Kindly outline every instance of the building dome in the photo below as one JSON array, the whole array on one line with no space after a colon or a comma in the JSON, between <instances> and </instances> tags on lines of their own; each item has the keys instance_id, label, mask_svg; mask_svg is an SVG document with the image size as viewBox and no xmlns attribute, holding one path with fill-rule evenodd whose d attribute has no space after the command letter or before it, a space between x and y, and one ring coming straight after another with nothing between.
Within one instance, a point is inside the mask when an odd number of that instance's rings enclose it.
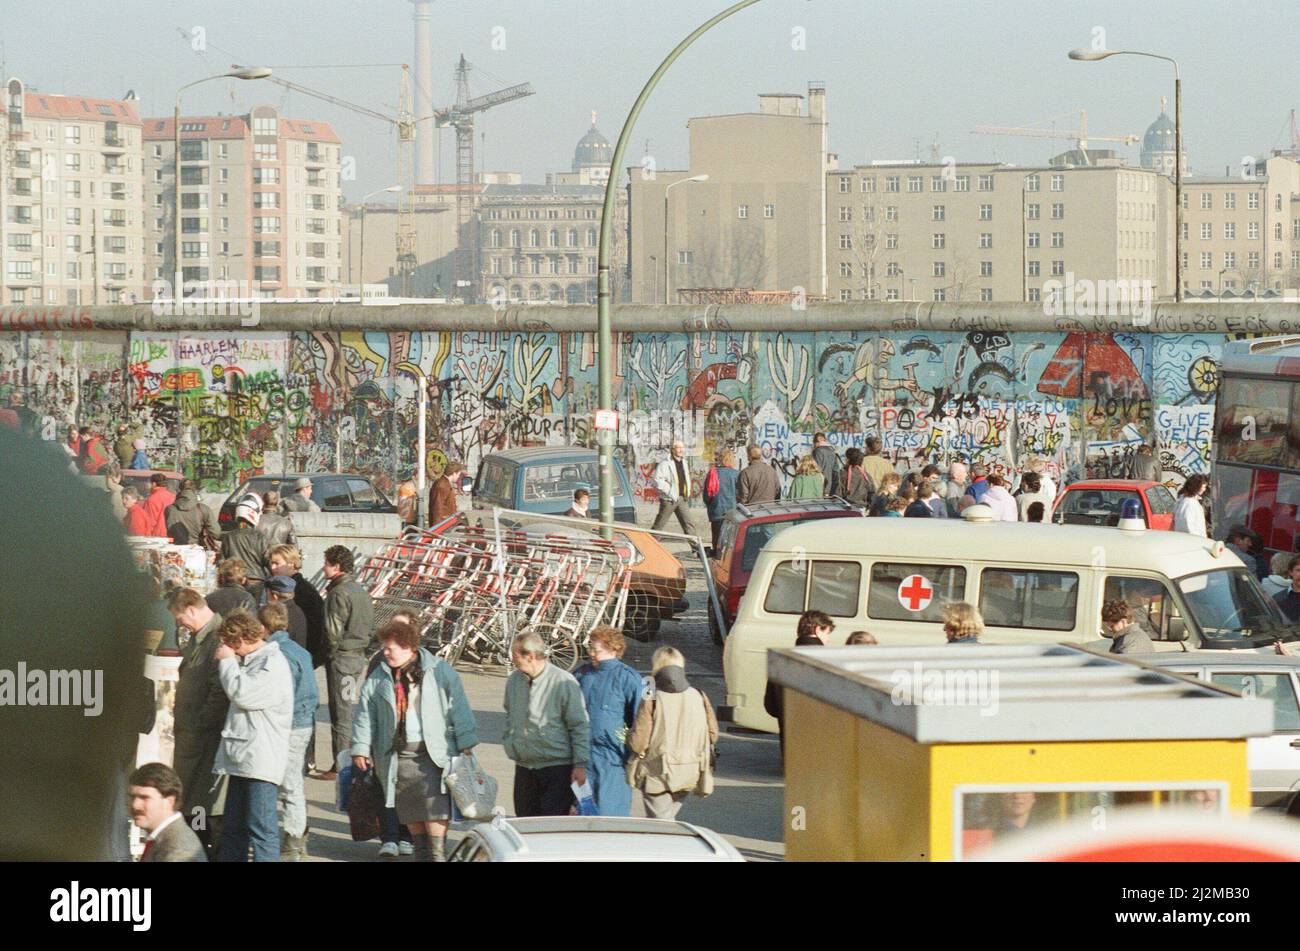
<instances>
[{"instance_id":1,"label":"building dome","mask_svg":"<svg viewBox=\"0 0 1300 951\"><path fill-rule=\"evenodd\" d=\"M1176 134L1175 125L1166 112L1163 100L1161 114L1148 127L1143 137L1140 153L1140 165L1145 168L1158 168L1165 166L1172 170L1176 143Z\"/></svg>"},{"instance_id":2,"label":"building dome","mask_svg":"<svg viewBox=\"0 0 1300 951\"><path fill-rule=\"evenodd\" d=\"M576 145L571 171L578 172L586 168L608 168L613 159L613 147L597 128L594 121L595 117L593 112L593 123L587 132Z\"/></svg>"}]
</instances>

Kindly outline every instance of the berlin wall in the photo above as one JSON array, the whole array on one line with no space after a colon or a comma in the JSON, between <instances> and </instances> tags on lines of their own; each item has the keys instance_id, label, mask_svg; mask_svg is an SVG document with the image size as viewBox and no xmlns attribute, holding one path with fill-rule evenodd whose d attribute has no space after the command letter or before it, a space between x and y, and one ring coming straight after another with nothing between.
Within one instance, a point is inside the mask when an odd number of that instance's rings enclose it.
<instances>
[{"instance_id":1,"label":"berlin wall","mask_svg":"<svg viewBox=\"0 0 1300 951\"><path fill-rule=\"evenodd\" d=\"M1031 452L1068 475L1124 475L1137 444L1154 442L1169 485L1210 467L1218 356L1226 340L1300 331L1300 307L1286 302L1159 305L1143 318L1048 316L1040 305L854 303L793 309L780 307L619 307L615 313L614 395L621 416L616 449L642 497L651 497L649 472L676 438L685 440L693 469L702 473L716 452L757 442L788 476L819 430L842 450L879 434L889 457L914 465L965 459L1001 470L1016 467ZM179 469L211 490L230 488L259 471L366 471L387 488L417 465L419 387L428 387L428 462L434 474L450 459L463 460L473 472L483 454L508 446L594 443L590 422L597 395L595 309L268 304L249 328L247 316L155 315L148 307L0 308L0 408L15 408L42 438L63 440L69 426L87 425L110 436L121 421L141 430L155 467Z\"/></svg>"}]
</instances>

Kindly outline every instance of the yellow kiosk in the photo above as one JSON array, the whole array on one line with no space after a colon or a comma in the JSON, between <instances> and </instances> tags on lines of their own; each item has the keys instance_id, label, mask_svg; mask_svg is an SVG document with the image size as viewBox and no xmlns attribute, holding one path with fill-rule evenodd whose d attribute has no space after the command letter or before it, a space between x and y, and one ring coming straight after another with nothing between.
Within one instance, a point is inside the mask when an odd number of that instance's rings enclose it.
<instances>
[{"instance_id":1,"label":"yellow kiosk","mask_svg":"<svg viewBox=\"0 0 1300 951\"><path fill-rule=\"evenodd\" d=\"M1027 829L1088 815L1101 827L1113 815L1181 807L1220 813L1250 809L1246 738L1272 733L1272 704L1125 659L1069 645L948 645L933 647L804 647L769 652L769 677L784 687L786 855L789 860L961 860Z\"/></svg>"}]
</instances>

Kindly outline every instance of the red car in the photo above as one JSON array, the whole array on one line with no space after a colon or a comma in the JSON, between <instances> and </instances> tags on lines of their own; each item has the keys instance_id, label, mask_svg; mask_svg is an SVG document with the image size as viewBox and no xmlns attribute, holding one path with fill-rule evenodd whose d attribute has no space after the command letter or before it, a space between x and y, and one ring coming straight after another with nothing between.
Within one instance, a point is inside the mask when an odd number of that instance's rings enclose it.
<instances>
[{"instance_id":1,"label":"red car","mask_svg":"<svg viewBox=\"0 0 1300 951\"><path fill-rule=\"evenodd\" d=\"M1111 479L1094 479L1072 483L1058 495L1053 508L1052 521L1057 524L1070 524L1104 526L1116 526L1120 518L1124 501L1132 499L1139 500L1148 529L1172 531L1175 500L1172 494L1163 484L1154 481Z\"/></svg>"},{"instance_id":2,"label":"red car","mask_svg":"<svg viewBox=\"0 0 1300 951\"><path fill-rule=\"evenodd\" d=\"M746 588L759 553L770 538L782 529L816 519L865 516L864 511L839 498L777 501L750 505L739 504L725 516L720 532L718 550L709 560L717 596L724 616L725 628L719 629L712 610L708 610L710 631L715 642L720 645L735 618L741 598Z\"/></svg>"}]
</instances>

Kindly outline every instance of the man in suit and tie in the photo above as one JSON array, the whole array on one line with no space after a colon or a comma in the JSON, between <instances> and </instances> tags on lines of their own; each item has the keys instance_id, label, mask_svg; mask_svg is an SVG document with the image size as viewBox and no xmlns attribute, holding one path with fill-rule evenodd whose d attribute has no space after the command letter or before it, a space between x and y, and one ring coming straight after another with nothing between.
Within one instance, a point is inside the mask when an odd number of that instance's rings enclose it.
<instances>
[{"instance_id":1,"label":"man in suit and tie","mask_svg":"<svg viewBox=\"0 0 1300 951\"><path fill-rule=\"evenodd\" d=\"M206 862L207 858L202 844L192 829L188 826L177 807L183 792L181 781L174 769L162 763L149 763L135 770L129 778L129 797L132 820L147 835L141 862Z\"/></svg>"}]
</instances>

